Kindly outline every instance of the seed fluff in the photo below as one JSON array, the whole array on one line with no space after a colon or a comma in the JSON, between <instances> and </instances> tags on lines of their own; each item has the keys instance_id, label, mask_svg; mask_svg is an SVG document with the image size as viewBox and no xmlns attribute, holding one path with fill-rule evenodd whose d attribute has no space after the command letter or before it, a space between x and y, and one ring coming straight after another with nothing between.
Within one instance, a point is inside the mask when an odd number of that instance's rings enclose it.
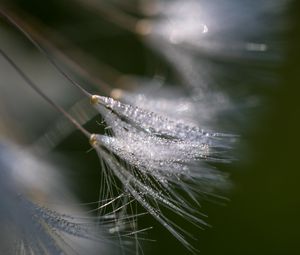
<instances>
[{"instance_id":1,"label":"seed fluff","mask_svg":"<svg viewBox=\"0 0 300 255\"><path fill-rule=\"evenodd\" d=\"M163 213L159 206L167 208L182 217L200 227L206 224L195 207L198 194L211 194L214 190L228 187L227 176L216 169L212 164L217 162L226 163L234 159L229 155L236 139L235 135L205 131L195 126L191 126L144 109L117 101L111 98L93 95L91 99L91 103L103 117L110 130L109 134L102 135L98 134L91 135L90 141L100 157L106 164L114 175L122 184L127 192L137 201L159 222L179 240L187 249L194 250L186 239L184 231L167 217ZM182 191L187 194L182 195Z\"/></svg>"}]
</instances>

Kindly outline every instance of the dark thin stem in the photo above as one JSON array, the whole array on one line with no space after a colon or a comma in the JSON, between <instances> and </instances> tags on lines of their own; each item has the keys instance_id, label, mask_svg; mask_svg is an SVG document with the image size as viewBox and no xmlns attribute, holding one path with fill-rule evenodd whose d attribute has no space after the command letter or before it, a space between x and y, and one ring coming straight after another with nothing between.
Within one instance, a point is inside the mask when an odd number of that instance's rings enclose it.
<instances>
[{"instance_id":1,"label":"dark thin stem","mask_svg":"<svg viewBox=\"0 0 300 255\"><path fill-rule=\"evenodd\" d=\"M74 124L76 128L80 130L83 134L90 138L91 134L78 123L72 116L61 107L55 103L39 89L37 85L23 72L7 54L0 48L0 53L10 64L17 72L26 82L29 86L45 100L53 107L64 115L70 122Z\"/></svg>"},{"instance_id":2,"label":"dark thin stem","mask_svg":"<svg viewBox=\"0 0 300 255\"><path fill-rule=\"evenodd\" d=\"M41 53L45 55L45 56L56 69L70 82L75 86L85 95L89 97L91 97L91 94L84 89L83 88L82 86L72 79L72 77L65 72L60 66L38 42L34 40L30 34L26 31L12 18L6 13L2 10L0 8L0 16L1 16L8 22L24 35Z\"/></svg>"},{"instance_id":3,"label":"dark thin stem","mask_svg":"<svg viewBox=\"0 0 300 255\"><path fill-rule=\"evenodd\" d=\"M20 22L20 18L13 13L8 14L17 22L22 24L23 29L27 31L35 41L36 41L46 49L51 52L52 55L70 69L83 78L87 80L92 84L103 91L106 95L110 95L113 88L102 78L104 76L109 77L110 82L118 79L122 74L118 72L111 67L99 62L97 58L97 66L96 64L97 71L101 70L101 78L99 78L99 75L96 76L90 72L84 67L78 63L78 60L74 61L74 55L78 54L81 60L80 63L86 60L86 57L88 62L91 62L90 57L87 58L87 54L80 49L71 42L64 36L56 31L54 31L49 27L44 24L42 24L37 20L31 16L30 17L26 16L26 22L22 18L22 22ZM66 47L77 53L75 54L72 52L71 56L60 49L58 42L62 43ZM46 34L51 34L55 38L54 42L47 39ZM95 65L95 61L93 59L92 63ZM114 79L110 78L114 75ZM32 22L35 25L31 25Z\"/></svg>"}]
</instances>

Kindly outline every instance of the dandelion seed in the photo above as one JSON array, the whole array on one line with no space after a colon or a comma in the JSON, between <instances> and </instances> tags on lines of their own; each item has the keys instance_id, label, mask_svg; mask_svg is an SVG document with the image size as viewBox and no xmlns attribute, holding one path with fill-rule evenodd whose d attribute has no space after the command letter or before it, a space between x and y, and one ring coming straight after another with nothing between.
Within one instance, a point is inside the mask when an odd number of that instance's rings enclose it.
<instances>
[{"instance_id":1,"label":"dandelion seed","mask_svg":"<svg viewBox=\"0 0 300 255\"><path fill-rule=\"evenodd\" d=\"M196 214L195 210L188 203L178 192L178 188L185 191L191 198L195 199L195 191L187 183L198 183L203 192L226 186L226 177L222 174L205 164L205 162L227 162L231 159L226 157L226 152L232 147L235 137L227 134L206 132L194 126L190 126L177 121L166 118L152 112L119 102L110 98L92 95L91 102L103 116L105 121L111 128L113 136L101 135L92 135L90 140L100 157L105 161L115 175L122 183L127 191L157 220L188 248L192 249L190 245L180 233L173 223L163 215L157 207L156 203L174 211L179 215L197 224L206 224Z\"/></svg>"},{"instance_id":2,"label":"dandelion seed","mask_svg":"<svg viewBox=\"0 0 300 255\"><path fill-rule=\"evenodd\" d=\"M70 206L70 197L64 185L60 184L61 180L57 175L51 176L56 172L50 167L28 153L6 142L0 141L0 199L1 203L0 214L0 221L2 229L0 250L2 254L47 254L51 255L66 254L98 254L99 251L107 251L112 242L108 234L109 228L113 227L113 223L105 224L103 220L101 225L92 221L92 218L84 216L82 210L75 210L75 206ZM55 206L53 210L48 206L61 204L59 207L62 213L57 212ZM47 204L47 206L41 204Z\"/></svg>"},{"instance_id":3,"label":"dandelion seed","mask_svg":"<svg viewBox=\"0 0 300 255\"><path fill-rule=\"evenodd\" d=\"M201 110L188 96L182 96L185 94L181 92L183 91L176 90L176 88L169 86L165 86L162 88L154 88L153 84L148 84L152 89L148 89L142 86L138 91L126 91L118 89L114 89L111 93L111 97L115 99L130 105L137 106L143 109L154 112L166 117L174 119L179 119L187 123L195 125L199 124L199 119L205 114L200 114ZM198 111L195 110L198 108Z\"/></svg>"},{"instance_id":4,"label":"dandelion seed","mask_svg":"<svg viewBox=\"0 0 300 255\"><path fill-rule=\"evenodd\" d=\"M171 119L175 119L191 126L199 126L211 129L213 129L213 123L216 119L219 113L227 107L228 103L224 97L223 99L220 93L219 95L212 93L209 94L206 99L199 100L189 95L177 86L166 85L158 87L156 83L151 80L149 85L144 80L139 82L142 84L138 90L132 91L126 91L118 89L112 90L111 97L124 103L135 106L145 110L154 112L164 117Z\"/></svg>"},{"instance_id":5,"label":"dandelion seed","mask_svg":"<svg viewBox=\"0 0 300 255\"><path fill-rule=\"evenodd\" d=\"M124 104L111 98L99 96L93 96L91 102L99 111L109 123L108 124L113 127L112 129L119 130L117 118L113 118L114 115L137 129L159 137L177 140L190 141L188 142L196 141L200 141L207 144L212 147L227 147L226 142L233 142L235 136L228 134L217 133L204 131L196 126L191 126L179 121L164 117L156 113L126 104ZM108 114L109 109L113 114ZM228 140L226 141L225 136Z\"/></svg>"}]
</instances>

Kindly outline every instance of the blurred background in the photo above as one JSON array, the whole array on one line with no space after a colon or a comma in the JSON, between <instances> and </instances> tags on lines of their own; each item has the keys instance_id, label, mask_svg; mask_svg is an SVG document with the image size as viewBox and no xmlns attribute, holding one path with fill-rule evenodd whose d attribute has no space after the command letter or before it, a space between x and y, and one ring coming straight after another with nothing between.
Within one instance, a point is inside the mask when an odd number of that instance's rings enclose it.
<instances>
[{"instance_id":1,"label":"blurred background","mask_svg":"<svg viewBox=\"0 0 300 255\"><path fill-rule=\"evenodd\" d=\"M50 0L46 1L30 0L1 0L1 9L12 17L39 42L64 70L89 91L108 96L116 96L120 89L132 93L147 93L154 101L157 96L166 94L176 101L177 94L183 95L196 105L197 125L221 132L227 132L241 135L235 152L237 160L228 165L219 165L220 170L229 173L233 188L225 194L229 201L201 201L202 212L209 217L205 220L212 226L201 230L191 226L186 230L196 239L190 242L203 254L300 254L299 242L300 212L299 120L300 114L299 98L300 12L299 1L249 1L229 0L225 1L133 0ZM67 121L41 98L33 92L4 59L0 57L0 135L22 145L32 146L63 157L68 170L64 173L73 191L82 202L96 201L99 197L100 181L100 164L95 152L88 152L90 146L83 135L73 129ZM89 107L86 100L17 29L1 18L0 23L0 46L40 87L51 98L66 109L90 131L103 132L103 127L98 125L102 118ZM141 241L144 254L190 254L181 244L149 216L143 216L139 221L139 228L154 226L145 236L156 241ZM176 218L179 225L185 223Z\"/></svg>"}]
</instances>

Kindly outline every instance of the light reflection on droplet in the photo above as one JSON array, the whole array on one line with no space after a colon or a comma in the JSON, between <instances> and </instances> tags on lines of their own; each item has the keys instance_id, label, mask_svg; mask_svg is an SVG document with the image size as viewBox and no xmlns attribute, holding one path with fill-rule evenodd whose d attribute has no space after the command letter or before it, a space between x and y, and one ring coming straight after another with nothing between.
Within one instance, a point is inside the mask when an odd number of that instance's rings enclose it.
<instances>
[{"instance_id":1,"label":"light reflection on droplet","mask_svg":"<svg viewBox=\"0 0 300 255\"><path fill-rule=\"evenodd\" d=\"M207 25L203 24L203 32L201 33L207 33L208 32L208 28Z\"/></svg>"}]
</instances>

